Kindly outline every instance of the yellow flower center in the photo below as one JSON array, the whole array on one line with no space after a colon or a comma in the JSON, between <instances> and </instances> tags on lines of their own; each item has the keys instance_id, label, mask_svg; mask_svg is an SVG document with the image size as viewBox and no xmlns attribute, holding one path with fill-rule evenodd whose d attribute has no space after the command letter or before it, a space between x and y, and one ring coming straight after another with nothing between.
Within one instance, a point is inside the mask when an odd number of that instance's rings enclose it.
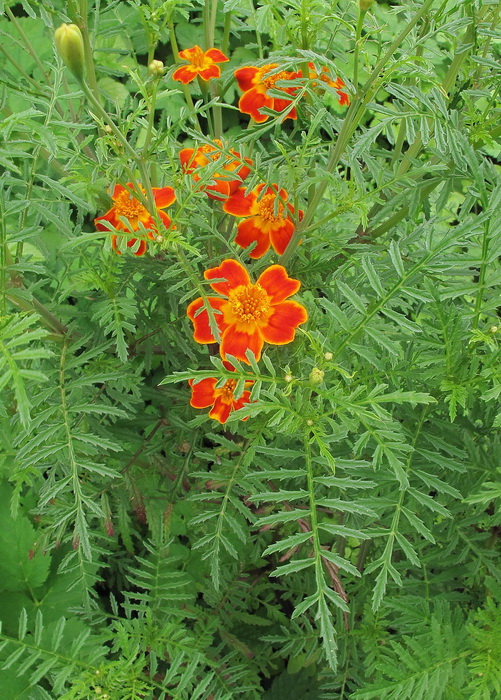
<instances>
[{"instance_id":1,"label":"yellow flower center","mask_svg":"<svg viewBox=\"0 0 501 700\"><path fill-rule=\"evenodd\" d=\"M275 215L275 206L276 194L266 194L259 200L257 204L260 216L271 223L276 223L283 220L282 214L284 210L284 205L279 201L278 206L277 215Z\"/></svg>"},{"instance_id":2,"label":"yellow flower center","mask_svg":"<svg viewBox=\"0 0 501 700\"><path fill-rule=\"evenodd\" d=\"M285 80L290 77L290 73L286 71L281 71L268 77L263 77L262 82L266 89L270 89L275 88L275 83L280 80ZM271 70L277 66L265 66L262 70L262 77ZM286 89L279 87L275 89L280 89L284 90Z\"/></svg>"},{"instance_id":3,"label":"yellow flower center","mask_svg":"<svg viewBox=\"0 0 501 700\"><path fill-rule=\"evenodd\" d=\"M229 296L229 301L232 312L240 322L246 322L257 321L267 314L270 308L270 299L266 291L259 284L241 285L230 291Z\"/></svg>"},{"instance_id":4,"label":"yellow flower center","mask_svg":"<svg viewBox=\"0 0 501 700\"><path fill-rule=\"evenodd\" d=\"M148 217L148 213L145 207L135 198L130 195L128 191L125 190L118 195L114 201L114 205L117 215L123 216L129 219L141 218Z\"/></svg>"},{"instance_id":5,"label":"yellow flower center","mask_svg":"<svg viewBox=\"0 0 501 700\"><path fill-rule=\"evenodd\" d=\"M207 62L210 60L206 58L204 51L200 47L196 46L194 48L190 58L191 64L197 68L207 67Z\"/></svg>"},{"instance_id":6,"label":"yellow flower center","mask_svg":"<svg viewBox=\"0 0 501 700\"><path fill-rule=\"evenodd\" d=\"M208 144L204 144L199 149L205 156L213 161L219 160L221 153L213 146Z\"/></svg>"},{"instance_id":7,"label":"yellow flower center","mask_svg":"<svg viewBox=\"0 0 501 700\"><path fill-rule=\"evenodd\" d=\"M222 400L225 403L232 403L234 398L234 392L236 387L237 381L232 379L228 379L222 388L218 390Z\"/></svg>"}]
</instances>

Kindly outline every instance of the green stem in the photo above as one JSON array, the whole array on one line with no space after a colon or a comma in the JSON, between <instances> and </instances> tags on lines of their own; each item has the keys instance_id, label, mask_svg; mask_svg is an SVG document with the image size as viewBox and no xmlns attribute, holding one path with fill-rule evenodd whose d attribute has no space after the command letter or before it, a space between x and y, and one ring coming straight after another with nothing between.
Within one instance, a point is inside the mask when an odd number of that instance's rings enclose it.
<instances>
[{"instance_id":1,"label":"green stem","mask_svg":"<svg viewBox=\"0 0 501 700\"><path fill-rule=\"evenodd\" d=\"M96 101L100 103L99 89L98 86L93 59L93 55L88 26L88 7L87 0L80 0L79 5L79 10L78 25L82 33L84 45L85 66L86 66L87 81Z\"/></svg>"},{"instance_id":2,"label":"green stem","mask_svg":"<svg viewBox=\"0 0 501 700\"><path fill-rule=\"evenodd\" d=\"M426 0L422 7L392 43L385 54L378 62L360 92L356 94L348 110L334 147L329 158L325 169L328 174L332 173L339 163L342 155L351 137L358 126L365 111L365 107L371 96L370 91L382 71L393 55L424 14L426 14L432 5L434 0ZM329 184L329 178L325 178L323 182L317 186L316 190L303 219L297 227L281 260L282 264L287 264L299 244L304 230L311 222Z\"/></svg>"},{"instance_id":3,"label":"green stem","mask_svg":"<svg viewBox=\"0 0 501 700\"><path fill-rule=\"evenodd\" d=\"M354 59L353 82L356 91L358 91L358 80L359 58L360 45L361 35L364 19L367 11L365 10L359 9L359 13L357 21L355 42Z\"/></svg>"}]
</instances>

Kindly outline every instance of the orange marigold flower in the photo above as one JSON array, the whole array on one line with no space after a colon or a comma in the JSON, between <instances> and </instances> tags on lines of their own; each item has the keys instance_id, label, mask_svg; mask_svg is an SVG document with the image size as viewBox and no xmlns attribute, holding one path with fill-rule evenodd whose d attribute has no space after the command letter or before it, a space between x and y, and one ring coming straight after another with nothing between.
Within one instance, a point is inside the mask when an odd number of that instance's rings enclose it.
<instances>
[{"instance_id":1,"label":"orange marigold flower","mask_svg":"<svg viewBox=\"0 0 501 700\"><path fill-rule=\"evenodd\" d=\"M140 222L148 232L148 237L153 240L157 230L153 217L138 199L133 197L127 189L121 185L117 184L114 189L112 196L113 206L105 215L96 218L94 222L98 231L109 231L109 227L105 226L102 222L106 221L116 229L127 233L131 230L138 231ZM152 188L155 203L158 213L166 228L170 226L171 220L162 210L172 204L176 198L173 188L169 187L162 188ZM147 249L147 242L141 238L138 249L133 253L137 256L143 255ZM117 249L117 236L112 234L112 248L120 253ZM127 241L127 247L132 247L137 243L137 238L132 238ZM127 218L128 224L124 223L119 217ZM133 188L132 183L127 183L127 187ZM141 188L143 194L145 189Z\"/></svg>"},{"instance_id":2,"label":"orange marigold flower","mask_svg":"<svg viewBox=\"0 0 501 700\"><path fill-rule=\"evenodd\" d=\"M246 248L253 243L258 243L249 254L251 258L257 259L263 256L269 249L271 245L277 254L282 255L286 249L294 231L294 224L290 216L295 213L292 205L284 203L288 196L284 189L279 190L276 184L269 186L262 184L245 196L245 188L239 188L223 205L224 211L234 216L247 218L238 224L235 242L242 247ZM303 212L299 209L298 214L301 220Z\"/></svg>"},{"instance_id":3,"label":"orange marigold flower","mask_svg":"<svg viewBox=\"0 0 501 700\"><path fill-rule=\"evenodd\" d=\"M213 184L203 186L209 197L222 202L239 187L241 183L250 173L249 165L253 163L251 159L241 157L240 153L232 149L228 150L234 158L222 153L222 142L218 139L214 139L216 145L204 144L196 149L190 148L182 149L179 154L181 164L185 172L191 174L196 183L203 179L199 170L212 161L221 161L221 172L217 172L212 175ZM231 179L232 175L237 175L237 179Z\"/></svg>"},{"instance_id":4,"label":"orange marigold flower","mask_svg":"<svg viewBox=\"0 0 501 700\"><path fill-rule=\"evenodd\" d=\"M198 76L207 81L220 76L220 69L217 63L225 62L229 60L219 49L211 48L205 52L196 44L194 47L180 51L178 55L182 59L188 61L188 65L179 67L173 74L173 79L181 82L184 84L188 84Z\"/></svg>"},{"instance_id":5,"label":"orange marigold flower","mask_svg":"<svg viewBox=\"0 0 501 700\"><path fill-rule=\"evenodd\" d=\"M308 66L310 70L309 77L312 80L319 79L337 91L339 98L339 102L341 106L350 105L350 99L348 94L341 89L345 87L344 81L338 77L333 81L330 76L329 70L326 66L322 67L320 74L318 74L314 64L310 62Z\"/></svg>"},{"instance_id":6,"label":"orange marigold flower","mask_svg":"<svg viewBox=\"0 0 501 700\"><path fill-rule=\"evenodd\" d=\"M233 379L228 379L222 387L216 388L218 381L216 378L206 378L195 384L193 380L189 380L189 384L192 390L190 405L195 408L206 408L212 406L208 416L222 423L225 423L231 412L240 408L250 402L250 392L246 388L239 398L235 399L234 393L238 381ZM224 365L227 370L234 371L233 365L225 361ZM253 381L245 382L245 387L252 386ZM247 420L247 417L242 419Z\"/></svg>"},{"instance_id":7,"label":"orange marigold flower","mask_svg":"<svg viewBox=\"0 0 501 700\"><path fill-rule=\"evenodd\" d=\"M286 299L300 289L300 281L288 277L287 272L283 266L277 265L269 266L253 285L245 268L237 260L227 259L219 266L205 271L204 275L207 280L225 280L212 282L209 286L222 297L208 297L208 303L214 312L214 316L221 336L221 355L224 361L229 354L244 362L249 363L245 353L249 348L259 362L264 342L277 345L283 345L293 341L296 327L306 322L308 317L305 309L300 303ZM208 313L202 298L198 298L189 305L187 314L194 324L194 338L197 343L206 344L217 342L210 328Z\"/></svg>"},{"instance_id":8,"label":"orange marigold flower","mask_svg":"<svg viewBox=\"0 0 501 700\"><path fill-rule=\"evenodd\" d=\"M285 95L294 97L297 88L284 87L276 85L277 81L292 80L301 77L301 72L281 71L275 71L279 64L266 64L261 68L250 66L237 69L234 74L238 82L239 87L244 93L240 99L239 104L240 111L249 115L258 123L264 123L270 116L262 113L261 108L266 107L277 112L283 112L289 108L292 100L268 96L268 91L272 89L282 91ZM297 114L294 106L282 119L297 119Z\"/></svg>"}]
</instances>

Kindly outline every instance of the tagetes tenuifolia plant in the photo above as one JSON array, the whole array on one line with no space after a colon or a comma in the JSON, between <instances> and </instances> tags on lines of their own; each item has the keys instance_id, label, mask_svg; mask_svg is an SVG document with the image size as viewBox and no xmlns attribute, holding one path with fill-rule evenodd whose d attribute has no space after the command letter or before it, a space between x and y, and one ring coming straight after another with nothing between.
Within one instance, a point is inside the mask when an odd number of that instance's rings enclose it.
<instances>
[{"instance_id":1,"label":"tagetes tenuifolia plant","mask_svg":"<svg viewBox=\"0 0 501 700\"><path fill-rule=\"evenodd\" d=\"M227 62L229 59L223 52L216 48L211 48L204 52L197 44L193 47L179 52L179 58L189 63L180 67L174 71L172 78L185 84L192 82L198 76L206 81L211 79L220 77L220 69L217 63Z\"/></svg>"},{"instance_id":2,"label":"tagetes tenuifolia plant","mask_svg":"<svg viewBox=\"0 0 501 700\"><path fill-rule=\"evenodd\" d=\"M214 317L221 337L220 353L224 360L228 354L249 364L246 353L249 349L259 361L264 343L283 345L290 343L294 339L296 327L306 322L308 316L305 308L300 303L287 299L300 289L301 282L288 276L284 267L279 265L270 266L259 277L256 283L252 283L246 268L235 260L227 259L219 266L205 271L204 276L206 280L223 280L211 282L209 286L222 297L208 297L207 300L214 313ZM188 305L187 314L194 324L194 341L203 344L217 343L210 327L208 312L204 305L204 300L200 297Z\"/></svg>"},{"instance_id":3,"label":"tagetes tenuifolia plant","mask_svg":"<svg viewBox=\"0 0 501 700\"><path fill-rule=\"evenodd\" d=\"M153 217L143 204L131 194L128 188L133 189L133 185L129 182L126 187L119 184L115 186L112 196L113 205L106 214L96 218L94 222L98 231L111 231L103 222L107 222L117 230L127 233L140 230L140 223L147 231L148 238L153 240L157 231L157 227ZM170 218L163 210L172 204L176 199L174 190L170 186L161 188L152 188L154 200L158 215L167 229L171 223ZM147 243L144 239L140 239L139 246L133 253L137 256L143 256L147 249ZM112 233L112 247L118 254L117 245L117 235ZM127 247L131 248L135 246L138 238L128 238ZM127 219L125 223L121 218ZM146 192L141 188L144 195Z\"/></svg>"},{"instance_id":4,"label":"tagetes tenuifolia plant","mask_svg":"<svg viewBox=\"0 0 501 700\"><path fill-rule=\"evenodd\" d=\"M232 412L242 407L249 402L251 393L248 389L253 383L251 380L244 383L244 390L239 398L235 398L235 391L237 384L237 380L233 379L229 379L219 388L216 386L219 380L216 378L207 378L195 383L194 380L190 380L191 393L190 405L195 408L200 409L211 407L208 416L224 424ZM233 367L228 361L223 362L225 368L230 371L234 371ZM248 420L246 417L241 420Z\"/></svg>"},{"instance_id":5,"label":"tagetes tenuifolia plant","mask_svg":"<svg viewBox=\"0 0 501 700\"><path fill-rule=\"evenodd\" d=\"M258 123L262 123L268 120L269 116L261 111L264 106L276 112L285 112L283 119L297 119L296 107L290 108L291 102L297 91L297 87L288 87L281 85L276 85L278 81L284 82L288 80L295 80L301 77L301 72L297 72L278 70L279 64L273 63L260 67L250 66L237 69L234 74L238 82L239 88L244 92L239 101L239 108L242 113L248 114ZM284 93L284 99L268 95L270 90L277 90Z\"/></svg>"},{"instance_id":6,"label":"tagetes tenuifolia plant","mask_svg":"<svg viewBox=\"0 0 501 700\"><path fill-rule=\"evenodd\" d=\"M222 151L222 143L219 139L215 139L213 144L204 144L195 149L191 148L182 149L179 154L180 161L184 171L192 176L194 182L199 182L202 178L202 169L210 163L217 160L221 170L212 175L212 183L202 187L210 198L221 201L225 200L236 190L249 174L252 160L248 158L242 158L240 154L233 149L229 149L229 154Z\"/></svg>"},{"instance_id":7,"label":"tagetes tenuifolia plant","mask_svg":"<svg viewBox=\"0 0 501 700\"><path fill-rule=\"evenodd\" d=\"M236 217L246 217L238 224L235 243L244 248L256 244L249 254L251 258L257 259L263 256L269 249L271 245L277 254L282 255L285 251L294 231L294 224L291 217L295 214L293 206L286 202L288 195L284 189L279 189L276 184L269 186L261 184L246 195L244 188L238 188L228 199L223 206L224 211ZM300 220L304 214L300 209L296 214Z\"/></svg>"}]
</instances>

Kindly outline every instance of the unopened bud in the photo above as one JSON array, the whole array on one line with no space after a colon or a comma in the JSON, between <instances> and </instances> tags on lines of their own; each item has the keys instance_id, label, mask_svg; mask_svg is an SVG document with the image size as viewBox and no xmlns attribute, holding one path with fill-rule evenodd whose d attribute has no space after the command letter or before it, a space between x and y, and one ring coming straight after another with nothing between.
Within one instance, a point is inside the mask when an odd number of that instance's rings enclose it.
<instances>
[{"instance_id":1,"label":"unopened bud","mask_svg":"<svg viewBox=\"0 0 501 700\"><path fill-rule=\"evenodd\" d=\"M314 385L318 385L322 383L324 376L324 371L316 367L314 367L311 371L309 375L309 380L310 384Z\"/></svg>"},{"instance_id":2,"label":"unopened bud","mask_svg":"<svg viewBox=\"0 0 501 700\"><path fill-rule=\"evenodd\" d=\"M291 374L287 374L284 376L284 380L288 383L292 382L293 380L293 376Z\"/></svg>"},{"instance_id":3,"label":"unopened bud","mask_svg":"<svg viewBox=\"0 0 501 700\"><path fill-rule=\"evenodd\" d=\"M314 423L313 420L309 419L306 421L306 425L310 427L313 426Z\"/></svg>"},{"instance_id":4,"label":"unopened bud","mask_svg":"<svg viewBox=\"0 0 501 700\"><path fill-rule=\"evenodd\" d=\"M489 332L493 334L497 333L498 329L498 326L494 325L493 325L489 327Z\"/></svg>"},{"instance_id":5,"label":"unopened bud","mask_svg":"<svg viewBox=\"0 0 501 700\"><path fill-rule=\"evenodd\" d=\"M154 59L149 64L148 69L151 75L155 77L155 78L159 78L163 76L164 72L164 64L162 61Z\"/></svg>"},{"instance_id":6,"label":"unopened bud","mask_svg":"<svg viewBox=\"0 0 501 700\"><path fill-rule=\"evenodd\" d=\"M156 242L158 242L159 243L163 241L163 236L161 234L157 234L155 238Z\"/></svg>"},{"instance_id":7,"label":"unopened bud","mask_svg":"<svg viewBox=\"0 0 501 700\"><path fill-rule=\"evenodd\" d=\"M83 38L79 27L74 24L62 24L54 33L54 38L57 50L64 63L80 83L83 79L84 75L85 55Z\"/></svg>"},{"instance_id":8,"label":"unopened bud","mask_svg":"<svg viewBox=\"0 0 501 700\"><path fill-rule=\"evenodd\" d=\"M375 0L359 0L359 7L361 12L367 12L371 7L374 4Z\"/></svg>"},{"instance_id":9,"label":"unopened bud","mask_svg":"<svg viewBox=\"0 0 501 700\"><path fill-rule=\"evenodd\" d=\"M325 352L324 355L324 359L328 361L332 360L333 358L333 353L331 352Z\"/></svg>"}]
</instances>

